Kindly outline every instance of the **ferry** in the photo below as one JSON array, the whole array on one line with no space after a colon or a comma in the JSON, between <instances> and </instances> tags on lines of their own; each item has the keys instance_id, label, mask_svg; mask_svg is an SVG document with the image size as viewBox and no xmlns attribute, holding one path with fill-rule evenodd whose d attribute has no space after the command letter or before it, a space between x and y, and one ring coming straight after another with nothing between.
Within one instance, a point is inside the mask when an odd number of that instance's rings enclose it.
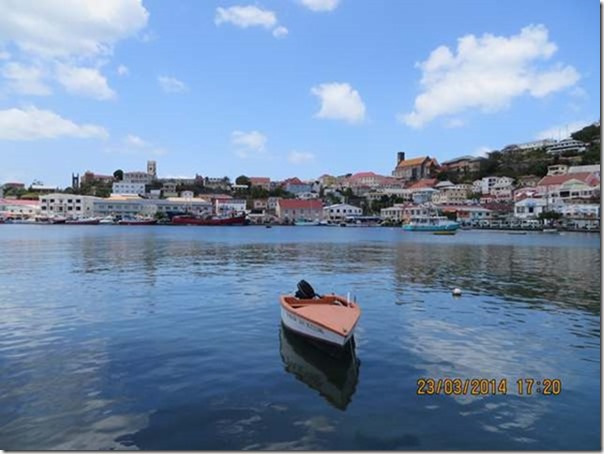
<instances>
[{"instance_id":1,"label":"ferry","mask_svg":"<svg viewBox=\"0 0 604 454\"><path fill-rule=\"evenodd\" d=\"M451 231L456 231L459 227L458 223L450 220L444 216L416 216L411 218L409 223L403 225L402 228L407 231L426 231L430 232Z\"/></svg>"}]
</instances>

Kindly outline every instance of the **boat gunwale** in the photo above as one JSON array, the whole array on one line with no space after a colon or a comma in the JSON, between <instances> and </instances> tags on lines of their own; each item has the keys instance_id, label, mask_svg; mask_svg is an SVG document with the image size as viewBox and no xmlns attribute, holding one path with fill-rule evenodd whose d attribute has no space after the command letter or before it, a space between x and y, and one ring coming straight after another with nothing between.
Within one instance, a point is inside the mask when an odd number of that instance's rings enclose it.
<instances>
[{"instance_id":1,"label":"boat gunwale","mask_svg":"<svg viewBox=\"0 0 604 454\"><path fill-rule=\"evenodd\" d=\"M345 338L353 334L361 314L360 307L356 303L348 301L346 298L338 295L325 295L321 298L304 300L305 299L299 299L292 295L280 295L280 304L283 309L307 321L323 328L341 337ZM330 305L336 301L346 304L340 307L353 310L358 314L355 322L348 332L342 332L341 330L337 330L296 311L294 307L285 300L288 299L297 299L300 301L309 301L305 305L303 302L302 306L323 305ZM326 300L328 302L322 302Z\"/></svg>"}]
</instances>

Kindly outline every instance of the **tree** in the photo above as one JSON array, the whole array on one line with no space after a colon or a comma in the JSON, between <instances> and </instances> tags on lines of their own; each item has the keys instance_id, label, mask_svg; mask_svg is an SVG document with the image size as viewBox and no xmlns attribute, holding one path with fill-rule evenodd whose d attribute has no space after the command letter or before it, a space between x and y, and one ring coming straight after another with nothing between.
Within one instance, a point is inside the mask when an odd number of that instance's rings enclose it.
<instances>
[{"instance_id":1,"label":"tree","mask_svg":"<svg viewBox=\"0 0 604 454\"><path fill-rule=\"evenodd\" d=\"M122 181L124 176L124 174L123 170L119 169L118 169L114 171L113 175L117 182L118 181Z\"/></svg>"},{"instance_id":2,"label":"tree","mask_svg":"<svg viewBox=\"0 0 604 454\"><path fill-rule=\"evenodd\" d=\"M236 178L235 183L238 185L247 185L248 187L251 186L251 182L249 178L248 177L244 175L241 175Z\"/></svg>"}]
</instances>

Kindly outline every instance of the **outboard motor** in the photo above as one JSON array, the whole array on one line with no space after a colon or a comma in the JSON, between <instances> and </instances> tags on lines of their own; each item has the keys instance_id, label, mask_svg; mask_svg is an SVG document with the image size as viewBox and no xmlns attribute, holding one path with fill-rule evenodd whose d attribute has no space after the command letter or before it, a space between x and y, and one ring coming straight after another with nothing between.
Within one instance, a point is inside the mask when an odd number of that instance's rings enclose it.
<instances>
[{"instance_id":1,"label":"outboard motor","mask_svg":"<svg viewBox=\"0 0 604 454\"><path fill-rule=\"evenodd\" d=\"M298 290L295 294L296 297L300 299L312 299L319 296L315 292L312 286L305 280L300 280L297 285Z\"/></svg>"}]
</instances>

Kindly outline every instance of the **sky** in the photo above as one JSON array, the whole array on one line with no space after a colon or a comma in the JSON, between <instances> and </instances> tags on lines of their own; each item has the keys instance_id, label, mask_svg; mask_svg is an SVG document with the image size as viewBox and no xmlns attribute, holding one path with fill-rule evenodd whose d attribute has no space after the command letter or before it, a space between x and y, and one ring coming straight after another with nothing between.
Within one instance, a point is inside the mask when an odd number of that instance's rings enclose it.
<instances>
[{"instance_id":1,"label":"sky","mask_svg":"<svg viewBox=\"0 0 604 454\"><path fill-rule=\"evenodd\" d=\"M147 160L156 159L159 177L195 176L267 176L274 180L295 176L305 179L365 171L389 175L395 166L397 152L404 151L408 158L430 155L440 162L464 155L483 155L490 150L547 137L558 138L600 119L600 4L589 0L515 0L262 0L258 1L0 0L0 182L17 181L29 184L34 180L63 187L71 184L71 173L145 170Z\"/></svg>"}]
</instances>

